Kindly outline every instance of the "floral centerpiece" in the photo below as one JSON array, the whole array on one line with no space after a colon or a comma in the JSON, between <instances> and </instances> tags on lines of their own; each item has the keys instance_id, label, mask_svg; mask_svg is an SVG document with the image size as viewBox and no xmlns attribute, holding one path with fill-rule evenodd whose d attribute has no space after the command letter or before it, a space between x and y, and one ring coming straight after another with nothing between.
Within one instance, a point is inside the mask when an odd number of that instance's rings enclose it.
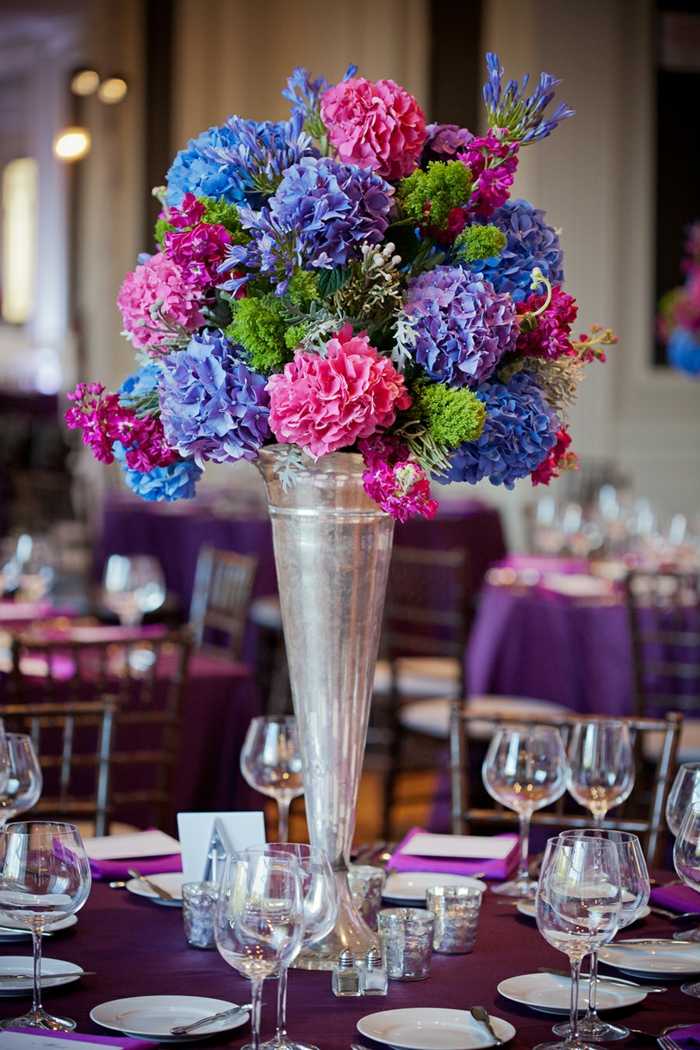
<instances>
[{"instance_id":1,"label":"floral centerpiece","mask_svg":"<svg viewBox=\"0 0 700 1050\"><path fill-rule=\"evenodd\" d=\"M690 227L686 244L686 255L682 265L685 276L684 284L667 293L661 300L658 325L660 338L666 345L668 359L672 367L694 378L700 378L700 221Z\"/></svg>"},{"instance_id":2,"label":"floral centerpiece","mask_svg":"<svg viewBox=\"0 0 700 1050\"><path fill-rule=\"evenodd\" d=\"M498 57L489 53L484 91L489 129L482 137L454 125L428 124L417 100L391 80L368 81L353 68L334 86L297 68L283 93L292 110L286 122L258 122L235 116L197 136L177 155L158 194L163 206L155 231L157 249L128 274L117 297L125 334L136 350L139 368L113 393L97 383L80 384L71 395L68 426L82 428L85 442L104 463L117 461L131 490L151 501L190 498L207 463L255 460L265 444L285 446L279 469L289 482L302 461L342 450L362 453L366 493L398 520L437 511L430 484L483 480L511 488L520 477L541 485L575 463L565 418L584 368L616 340L608 329L573 335L578 305L563 288L563 254L558 233L534 204L510 197L521 149L546 137L573 112L562 103L549 111L558 80L544 73L528 95L528 80L505 82Z\"/></svg>"}]
</instances>

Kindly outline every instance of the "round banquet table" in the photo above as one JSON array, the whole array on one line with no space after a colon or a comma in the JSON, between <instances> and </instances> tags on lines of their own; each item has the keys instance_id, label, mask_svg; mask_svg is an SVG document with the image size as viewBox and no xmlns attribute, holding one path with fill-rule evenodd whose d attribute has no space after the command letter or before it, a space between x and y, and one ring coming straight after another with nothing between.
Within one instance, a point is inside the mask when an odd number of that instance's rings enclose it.
<instances>
[{"instance_id":1,"label":"round banquet table","mask_svg":"<svg viewBox=\"0 0 700 1050\"><path fill-rule=\"evenodd\" d=\"M530 1050L537 1042L551 1038L551 1025L557 1018L535 1013L500 997L495 986L507 976L536 971L538 965L564 969L567 958L544 943L532 921L518 916L511 902L486 893L482 909L481 928L472 954L457 956L433 955L431 978L422 982L391 982L387 998L336 999L330 991L330 973L291 971L289 986L288 1027L291 1038L317 1044L321 1050L347 1050L352 1042L362 1042L355 1030L356 1021L371 1012L411 1006L466 1008L479 1004L511 1022L518 1032L508 1046L514 1050ZM110 1034L89 1021L90 1008L116 998L154 994L204 995L241 1003L249 1001L249 985L214 952L189 949L184 942L181 911L160 906L96 883L76 928L53 936L45 945L47 956L65 960L95 972L94 976L44 994L47 1009L77 1019L80 1034ZM676 982L668 983L669 993L652 995L639 1005L612 1015L631 1025L654 1033L669 1024L698 1021L697 1001L682 995ZM266 982L264 991L263 1036L268 1039L274 1032L276 982ZM249 1037L248 1026L191 1044L213 1047L240 1046ZM652 916L636 926L633 936L667 936L673 928L667 921ZM26 998L0 999L0 1018L15 1016L28 1004ZM631 1048L651 1045L633 1035L624 1045ZM30 948L13 944L11 953L30 955Z\"/></svg>"}]
</instances>

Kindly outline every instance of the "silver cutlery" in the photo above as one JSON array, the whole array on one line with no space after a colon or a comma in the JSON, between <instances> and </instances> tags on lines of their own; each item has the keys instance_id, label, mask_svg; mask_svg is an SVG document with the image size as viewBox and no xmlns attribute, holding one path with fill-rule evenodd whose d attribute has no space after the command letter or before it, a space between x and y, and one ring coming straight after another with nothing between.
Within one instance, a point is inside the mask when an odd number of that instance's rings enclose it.
<instances>
[{"instance_id":1,"label":"silver cutlery","mask_svg":"<svg viewBox=\"0 0 700 1050\"><path fill-rule=\"evenodd\" d=\"M653 994L661 994L669 991L668 987L658 985L648 985L614 976L603 974L599 974L598 979L601 982L607 982L637 988L641 988L646 992ZM570 978L570 971L560 970L544 967L539 967L538 972Z\"/></svg>"},{"instance_id":2,"label":"silver cutlery","mask_svg":"<svg viewBox=\"0 0 700 1050\"><path fill-rule=\"evenodd\" d=\"M661 1036L657 1041L661 1050L681 1050L680 1045L673 1039L667 1036Z\"/></svg>"},{"instance_id":3,"label":"silver cutlery","mask_svg":"<svg viewBox=\"0 0 700 1050\"><path fill-rule=\"evenodd\" d=\"M149 888L159 897L166 900L175 900L174 896L151 879L143 875L135 869L128 869L129 876L140 881Z\"/></svg>"},{"instance_id":4,"label":"silver cutlery","mask_svg":"<svg viewBox=\"0 0 700 1050\"><path fill-rule=\"evenodd\" d=\"M194 1022L184 1025L176 1026L170 1029L170 1034L178 1036L188 1034L199 1028L220 1020L226 1019L239 1013L251 1010L254 1004L250 1003L244 1005L238 1006L201 1018Z\"/></svg>"},{"instance_id":5,"label":"silver cutlery","mask_svg":"<svg viewBox=\"0 0 700 1050\"><path fill-rule=\"evenodd\" d=\"M481 1006L476 1006L471 1008L470 1013L474 1019L485 1027L493 1039L496 1046L502 1046L503 1042L498 1036L494 1028L487 1010Z\"/></svg>"}]
</instances>

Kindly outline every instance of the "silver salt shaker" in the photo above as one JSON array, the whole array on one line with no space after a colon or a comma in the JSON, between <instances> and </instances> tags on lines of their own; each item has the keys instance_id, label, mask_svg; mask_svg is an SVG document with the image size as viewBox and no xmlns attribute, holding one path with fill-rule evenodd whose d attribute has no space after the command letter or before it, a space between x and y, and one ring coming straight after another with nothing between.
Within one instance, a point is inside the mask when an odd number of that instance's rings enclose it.
<instances>
[{"instance_id":1,"label":"silver salt shaker","mask_svg":"<svg viewBox=\"0 0 700 1050\"><path fill-rule=\"evenodd\" d=\"M340 955L332 973L332 992L337 997L357 997L362 994L360 983L360 972L357 966L352 952L346 948Z\"/></svg>"},{"instance_id":2,"label":"silver salt shaker","mask_svg":"<svg viewBox=\"0 0 700 1050\"><path fill-rule=\"evenodd\" d=\"M361 990L363 995L372 996L386 996L388 992L388 973L382 952L374 946L367 953L361 973Z\"/></svg>"}]
</instances>

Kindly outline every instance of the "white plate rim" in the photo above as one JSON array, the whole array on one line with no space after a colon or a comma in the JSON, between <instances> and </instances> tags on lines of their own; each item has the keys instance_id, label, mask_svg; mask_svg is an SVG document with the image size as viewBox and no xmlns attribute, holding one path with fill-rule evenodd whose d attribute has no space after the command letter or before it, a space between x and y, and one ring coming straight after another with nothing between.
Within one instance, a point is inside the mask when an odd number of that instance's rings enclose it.
<instances>
[{"instance_id":1,"label":"white plate rim","mask_svg":"<svg viewBox=\"0 0 700 1050\"><path fill-rule=\"evenodd\" d=\"M172 901L158 897L141 879L131 878L126 882L125 889L132 894L162 906L171 907L182 907L182 899L181 895ZM177 876L180 880L179 886L170 887L167 881L162 883L162 888L172 893L181 891L181 887L184 882L184 875L181 871L156 874L148 877L155 881L162 880L168 876Z\"/></svg>"},{"instance_id":2,"label":"white plate rim","mask_svg":"<svg viewBox=\"0 0 700 1050\"><path fill-rule=\"evenodd\" d=\"M42 990L50 991L54 988L61 987L81 979L84 972L83 968L78 964L64 960L51 957L42 957L42 977L50 980L51 984L44 984L42 979ZM0 978L2 974L2 968L6 966L12 973L21 972L22 968L27 968L27 982L17 980L12 986L3 986L0 982L0 998L11 998L25 995L32 989L33 982L32 971L32 956L24 956L2 955L0 959ZM70 975L63 974L59 971L52 973L43 970L46 965L53 967L57 965L63 968L67 968L71 971Z\"/></svg>"},{"instance_id":3,"label":"white plate rim","mask_svg":"<svg viewBox=\"0 0 700 1050\"><path fill-rule=\"evenodd\" d=\"M157 1033L127 1029L122 1026L100 1018L100 1011L107 1007L115 1008L121 1004L150 1000L195 1000L202 1003L202 1010L211 1009L212 1013L220 1012L225 1009L234 1009L235 1003L210 997L181 995L153 995L149 996L131 996L110 1000L96 1005L90 1011L90 1020L106 1029L119 1032L134 1038L149 1039L162 1042L189 1042L232 1030L244 1025L249 1020L249 1011L242 1011L239 1018L223 1019L210 1028L205 1026L190 1035L183 1036L163 1035Z\"/></svg>"},{"instance_id":4,"label":"white plate rim","mask_svg":"<svg viewBox=\"0 0 700 1050\"><path fill-rule=\"evenodd\" d=\"M356 1027L361 1035L388 1046L399 1048L399 1050L422 1050L417 1045L418 1040L409 1043L395 1040L390 1041L367 1029L367 1022L371 1022L388 1015L407 1014L436 1013L450 1014L457 1017L472 1018L468 1011L454 1008L426 1007L407 1007L376 1012L365 1016L356 1022ZM490 1018L502 1043L510 1041L516 1035L516 1030L512 1024L504 1019L489 1013ZM491 1042L486 1043L466 1045L459 1050L478 1050L482 1047L487 1048L498 1044Z\"/></svg>"},{"instance_id":5,"label":"white plate rim","mask_svg":"<svg viewBox=\"0 0 700 1050\"><path fill-rule=\"evenodd\" d=\"M700 945L690 942L676 941L666 938L646 938L647 945L629 946L633 950L622 949L622 961L613 961L608 957L618 949L617 959L620 959L619 946L612 942L599 950L600 961L614 968L638 975L664 977L681 977L694 975L700 973ZM695 961L690 966L680 967L663 968L663 962L659 960L660 965L656 966L643 965L645 956L649 960L648 946L652 943L658 943L678 951L682 954L684 946L698 953ZM639 952L633 951L636 946ZM623 940L620 944L627 943Z\"/></svg>"},{"instance_id":6,"label":"white plate rim","mask_svg":"<svg viewBox=\"0 0 700 1050\"><path fill-rule=\"evenodd\" d=\"M0 924L0 944L5 940L9 941L21 938L31 938L31 931L22 927L10 927ZM49 935L60 932L73 927L78 924L78 916L73 914L63 918L53 925L48 929L44 931L44 935Z\"/></svg>"},{"instance_id":7,"label":"white plate rim","mask_svg":"<svg viewBox=\"0 0 700 1050\"><path fill-rule=\"evenodd\" d=\"M472 886L479 889L484 893L488 888L486 882L472 876L451 874L442 872L391 872L388 877L382 895L383 899L392 901L413 902L424 902L426 892L430 885L453 885ZM392 879L409 878L417 876L427 877L431 879L422 895L416 896L415 890L411 895L406 891L392 892L386 889Z\"/></svg>"},{"instance_id":8,"label":"white plate rim","mask_svg":"<svg viewBox=\"0 0 700 1050\"><path fill-rule=\"evenodd\" d=\"M568 1005L558 1006L545 1006L503 990L511 982L527 978L542 979L555 976L537 972L517 975L503 979L497 986L498 993L511 1001L533 1010L551 1015L568 1015L569 1011ZM644 988L637 989L631 986L618 985L620 992L631 997L627 1001L613 1006L603 1006L598 1002L598 1009L605 1012L628 1008L645 1000L648 993ZM585 1012L585 1000L579 1012ZM605 980L605 976L601 974L601 980ZM582 998L586 999L585 993Z\"/></svg>"}]
</instances>

